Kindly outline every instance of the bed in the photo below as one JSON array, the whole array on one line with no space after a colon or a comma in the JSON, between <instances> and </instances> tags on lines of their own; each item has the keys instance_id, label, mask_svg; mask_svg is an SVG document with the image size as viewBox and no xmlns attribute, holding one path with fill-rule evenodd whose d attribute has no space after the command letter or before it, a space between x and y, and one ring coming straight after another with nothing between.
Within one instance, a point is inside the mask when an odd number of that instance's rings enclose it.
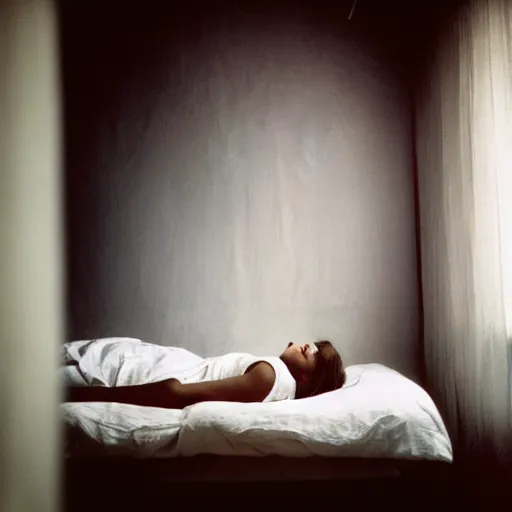
<instances>
[{"instance_id":1,"label":"bed","mask_svg":"<svg viewBox=\"0 0 512 512\"><path fill-rule=\"evenodd\" d=\"M125 500L132 491L145 496L144 503L151 497L172 495L186 498L200 489L205 496L239 491L242 495L257 489L260 496L278 490L286 495L286 489L319 489L323 484L339 493L343 489L350 494L357 492L360 486L390 492L405 484L410 492L414 487L413 482L424 482L445 475L453 460L452 448L446 428L432 399L421 387L398 372L378 363L347 367L347 383L341 390L302 400L259 404L246 404L215 402L197 404L182 411L146 408L123 404L89 403L70 403L61 405L66 432L66 475L69 500L83 503L83 481L96 479L95 492L116 494L114 489L125 489L122 495ZM133 495L128 501L133 504L138 501Z\"/></svg>"}]
</instances>

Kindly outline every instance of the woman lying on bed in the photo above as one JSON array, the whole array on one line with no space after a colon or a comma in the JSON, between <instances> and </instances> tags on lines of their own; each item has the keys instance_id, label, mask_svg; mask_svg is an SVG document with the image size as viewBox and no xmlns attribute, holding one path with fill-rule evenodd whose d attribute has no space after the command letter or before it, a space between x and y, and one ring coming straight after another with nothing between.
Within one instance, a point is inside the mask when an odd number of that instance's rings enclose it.
<instances>
[{"instance_id":1,"label":"woman lying on bed","mask_svg":"<svg viewBox=\"0 0 512 512\"><path fill-rule=\"evenodd\" d=\"M263 402L309 397L341 388L345 381L345 373L341 357L329 340L301 345L290 342L280 357L258 357L243 353L232 353L218 357L204 359L182 348L160 346L129 338L106 338L66 343L63 348L65 365L62 370L67 384L66 402L114 402L156 407L179 409L203 401Z\"/></svg>"}]
</instances>

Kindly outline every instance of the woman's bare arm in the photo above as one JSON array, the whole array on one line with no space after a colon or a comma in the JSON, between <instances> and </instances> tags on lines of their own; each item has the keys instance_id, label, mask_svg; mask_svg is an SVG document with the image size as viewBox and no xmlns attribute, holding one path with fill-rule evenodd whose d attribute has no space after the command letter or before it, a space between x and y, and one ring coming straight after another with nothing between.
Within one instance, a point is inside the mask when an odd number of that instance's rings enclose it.
<instances>
[{"instance_id":1,"label":"woman's bare arm","mask_svg":"<svg viewBox=\"0 0 512 512\"><path fill-rule=\"evenodd\" d=\"M110 387L71 387L66 398L70 402L113 402L156 407L179 409L202 401L262 402L272 389L275 379L275 372L271 365L265 362L259 362L252 366L244 375L215 381L193 384L182 384L175 379L169 379L159 382L132 386Z\"/></svg>"}]
</instances>

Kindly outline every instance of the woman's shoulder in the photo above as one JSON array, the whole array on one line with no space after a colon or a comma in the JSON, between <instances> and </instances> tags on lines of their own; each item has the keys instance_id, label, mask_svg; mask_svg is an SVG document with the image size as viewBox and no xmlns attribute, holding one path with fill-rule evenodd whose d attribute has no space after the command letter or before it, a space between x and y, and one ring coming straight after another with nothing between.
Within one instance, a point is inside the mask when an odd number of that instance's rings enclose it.
<instances>
[{"instance_id":1,"label":"woman's shoulder","mask_svg":"<svg viewBox=\"0 0 512 512\"><path fill-rule=\"evenodd\" d=\"M274 377L274 385L271 391L264 401L278 401L292 399L295 397L296 387L296 382L285 363L277 356L271 356L269 357L260 357L256 358L258 361L267 363L267 365L263 365L272 368L272 373Z\"/></svg>"}]
</instances>

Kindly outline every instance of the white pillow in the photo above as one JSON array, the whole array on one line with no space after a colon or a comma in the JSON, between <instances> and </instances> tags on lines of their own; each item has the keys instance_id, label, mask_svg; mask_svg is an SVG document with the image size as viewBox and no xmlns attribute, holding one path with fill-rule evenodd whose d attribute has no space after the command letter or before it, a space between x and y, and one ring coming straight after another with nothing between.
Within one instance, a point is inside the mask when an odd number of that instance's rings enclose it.
<instances>
[{"instance_id":1,"label":"white pillow","mask_svg":"<svg viewBox=\"0 0 512 512\"><path fill-rule=\"evenodd\" d=\"M358 383L360 379L361 375L363 371L363 367L358 365L354 365L345 368L346 378L345 384L343 385L343 389L348 388Z\"/></svg>"}]
</instances>

